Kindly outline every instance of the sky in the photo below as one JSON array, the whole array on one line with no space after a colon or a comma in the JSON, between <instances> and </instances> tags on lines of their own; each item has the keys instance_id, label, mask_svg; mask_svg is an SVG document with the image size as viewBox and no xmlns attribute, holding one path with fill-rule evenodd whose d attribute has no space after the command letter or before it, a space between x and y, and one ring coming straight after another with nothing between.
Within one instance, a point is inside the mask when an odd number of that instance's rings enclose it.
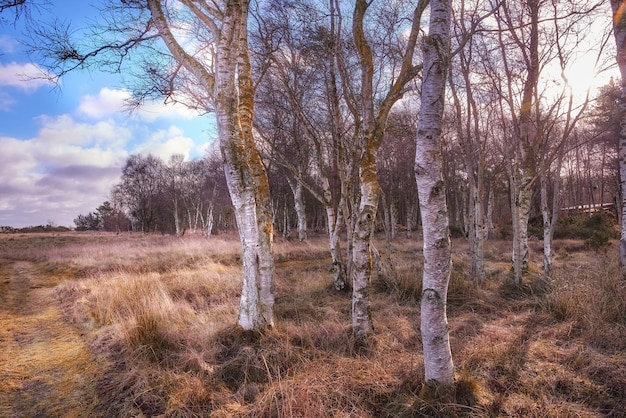
<instances>
[{"instance_id":1,"label":"sky","mask_svg":"<svg viewBox=\"0 0 626 418\"><path fill-rule=\"evenodd\" d=\"M51 224L73 227L76 216L92 212L109 197L112 186L119 182L122 168L128 156L134 153L152 154L166 161L173 154L183 154L187 160L201 157L209 144L216 136L210 116L200 116L185 107L150 103L130 114L123 104L129 96L119 76L95 71L71 73L56 84L35 78L43 69L30 61L20 40L23 39L23 25L0 22L0 226L22 227ZM55 1L54 13L63 19L79 26L94 15L94 10L87 2Z\"/></svg>"},{"instance_id":2,"label":"sky","mask_svg":"<svg viewBox=\"0 0 626 418\"><path fill-rule=\"evenodd\" d=\"M120 76L96 71L71 73L55 84L36 78L42 69L30 61L21 42L24 30L20 20L16 26L6 21L0 23L0 226L22 227L51 224L73 227L76 216L92 212L109 197L112 186L119 181L122 167L129 155L136 153L156 155L165 161L173 154L183 154L187 160L201 157L216 135L213 121L210 116L199 116L189 109L153 102L130 114L124 106L124 100L129 97ZM97 14L90 1L57 0L51 10L37 10L43 20L53 11L62 21L71 22L74 27L82 27ZM580 92L592 84L596 87L608 81L608 72L599 77L593 72L594 58L589 55L580 57L567 73L574 88ZM608 22L595 22L603 28ZM603 31L590 28L591 33Z\"/></svg>"}]
</instances>

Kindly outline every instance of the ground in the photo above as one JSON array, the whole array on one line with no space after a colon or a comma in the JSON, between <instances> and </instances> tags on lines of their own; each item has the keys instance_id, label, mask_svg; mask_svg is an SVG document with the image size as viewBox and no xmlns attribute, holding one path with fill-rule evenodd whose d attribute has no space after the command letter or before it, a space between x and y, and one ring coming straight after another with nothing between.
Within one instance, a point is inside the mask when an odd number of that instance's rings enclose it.
<instances>
[{"instance_id":1,"label":"ground","mask_svg":"<svg viewBox=\"0 0 626 418\"><path fill-rule=\"evenodd\" d=\"M0 308L0 411L0 417L54 416L75 417L96 416L99 403L96 386L102 370L80 332L65 320L56 305L52 289L59 284L58 280L48 280L41 267L37 262L2 260L0 264L1 279Z\"/></svg>"},{"instance_id":2,"label":"ground","mask_svg":"<svg viewBox=\"0 0 626 418\"><path fill-rule=\"evenodd\" d=\"M579 241L556 242L555 276L551 282L542 277L541 266L533 263L522 287L511 286L509 242L489 241L486 253L488 280L483 286L472 285L466 243L455 239L448 309L451 342L457 382L455 404L436 404L424 394L423 367L419 329L419 305L421 264L419 240L399 239L391 244L394 268L373 279L370 298L375 332L365 348L356 349L350 330L350 293L338 293L332 288L331 268L325 236L315 237L304 243L279 241L276 246L276 328L260 334L244 333L236 327L240 280L239 243L234 235L210 238L71 233L0 235L0 417L111 417L116 416L241 417L448 417L626 417L626 282L617 275L616 254L590 251ZM541 243L533 243L532 260L540 260Z\"/></svg>"}]
</instances>

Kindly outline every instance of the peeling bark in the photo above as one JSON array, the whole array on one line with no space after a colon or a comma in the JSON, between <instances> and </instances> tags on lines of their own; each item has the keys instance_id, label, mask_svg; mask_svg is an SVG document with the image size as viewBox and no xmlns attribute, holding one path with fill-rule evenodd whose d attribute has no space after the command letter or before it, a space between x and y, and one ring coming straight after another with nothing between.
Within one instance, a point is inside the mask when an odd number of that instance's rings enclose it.
<instances>
[{"instance_id":1,"label":"peeling bark","mask_svg":"<svg viewBox=\"0 0 626 418\"><path fill-rule=\"evenodd\" d=\"M253 140L252 133L253 100L254 94L248 54L247 31L248 1L228 1L224 16L217 51L216 96L216 111L221 150L224 161L224 169L231 198L235 211L242 248L243 271L239 318L238 322L241 327L247 330L259 329L273 325L274 284L273 231L271 204L267 174Z\"/></svg>"},{"instance_id":2,"label":"peeling bark","mask_svg":"<svg viewBox=\"0 0 626 418\"><path fill-rule=\"evenodd\" d=\"M424 257L423 288L421 303L421 330L424 353L425 379L428 384L441 385L449 388L454 382L454 371L449 340L446 310L448 284L451 270L451 252L449 234L449 222L442 171L441 136L444 102L445 82L449 60L450 22L451 9L449 0L430 0L431 9L429 33L424 42L424 70L415 163L415 171L418 190L423 229L423 253Z\"/></svg>"},{"instance_id":3,"label":"peeling bark","mask_svg":"<svg viewBox=\"0 0 626 418\"><path fill-rule=\"evenodd\" d=\"M619 0L611 0L611 4L613 13L613 31L617 49L616 59L621 75L621 89L622 91L620 101L620 131L618 155L619 161L620 178L621 212L620 218L621 222L620 247L620 253L619 255L622 274L626 278L626 4Z\"/></svg>"},{"instance_id":4,"label":"peeling bark","mask_svg":"<svg viewBox=\"0 0 626 418\"><path fill-rule=\"evenodd\" d=\"M307 229L306 208L304 198L304 188L302 184L298 181L290 177L287 177L288 182L293 194L294 200L294 207L296 212L297 220L297 226L298 238L300 242L304 242L307 238Z\"/></svg>"}]
</instances>

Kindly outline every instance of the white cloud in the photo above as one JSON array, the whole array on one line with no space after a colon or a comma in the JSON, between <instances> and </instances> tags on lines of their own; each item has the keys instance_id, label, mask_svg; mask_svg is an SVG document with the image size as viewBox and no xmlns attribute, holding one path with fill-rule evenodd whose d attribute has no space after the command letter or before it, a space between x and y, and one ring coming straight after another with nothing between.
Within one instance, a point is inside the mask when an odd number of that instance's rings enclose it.
<instances>
[{"instance_id":1,"label":"white cloud","mask_svg":"<svg viewBox=\"0 0 626 418\"><path fill-rule=\"evenodd\" d=\"M58 117L40 117L41 128L35 137L26 140L0 136L0 149L4 150L0 155L0 225L22 226L43 224L52 219L58 224L71 226L77 214L90 212L109 197L110 188L119 180L122 166L128 154L124 148L131 136L130 130L109 121L90 124L78 123L65 114Z\"/></svg>"},{"instance_id":2,"label":"white cloud","mask_svg":"<svg viewBox=\"0 0 626 418\"><path fill-rule=\"evenodd\" d=\"M199 122L190 118L195 115L181 106L174 106L152 103L130 116L122 117L124 100L129 97L128 91L104 88L95 96L83 96L79 106L73 114L41 115L33 119L40 125L38 131L31 137L0 137L0 225L23 226L44 224L51 220L60 225L72 226L77 215L91 212L104 201L110 198L111 187L119 181L122 167L131 152L146 154L150 153L166 161L174 154L182 154L187 160L192 156L197 156L199 147L179 126L173 125L157 130L159 126L166 126L169 119ZM12 98L3 96L0 91L0 108L5 98L8 107Z\"/></svg>"},{"instance_id":3,"label":"white cloud","mask_svg":"<svg viewBox=\"0 0 626 418\"><path fill-rule=\"evenodd\" d=\"M0 86L6 86L18 88L28 93L31 93L43 86L54 86L55 77L40 67L32 63L20 64L13 62L6 64L0 64Z\"/></svg>"},{"instance_id":4,"label":"white cloud","mask_svg":"<svg viewBox=\"0 0 626 418\"><path fill-rule=\"evenodd\" d=\"M127 101L131 98L131 94L127 90L121 89L113 89L105 87L101 89L97 95L86 95L82 97L77 111L80 115L95 119L99 119L116 115L127 113ZM182 105L178 104L166 104L154 101L149 101L133 112L134 117L144 121L151 122L164 119L189 119L199 116L197 112Z\"/></svg>"},{"instance_id":5,"label":"white cloud","mask_svg":"<svg viewBox=\"0 0 626 418\"><path fill-rule=\"evenodd\" d=\"M125 112L125 103L131 96L129 92L125 90L110 89L106 87L101 89L97 96L90 95L86 95L82 97L77 111L78 113L94 119L99 119Z\"/></svg>"},{"instance_id":6,"label":"white cloud","mask_svg":"<svg viewBox=\"0 0 626 418\"><path fill-rule=\"evenodd\" d=\"M195 148L195 143L191 138L184 136L183 132L179 127L171 126L166 130L160 130L151 135L147 140L135 149L135 153L141 153L145 155L149 153L160 158L166 162L173 154L182 154L188 161L191 151Z\"/></svg>"},{"instance_id":7,"label":"white cloud","mask_svg":"<svg viewBox=\"0 0 626 418\"><path fill-rule=\"evenodd\" d=\"M177 103L175 104L166 104L153 101L143 105L138 111L138 115L144 120L151 122L160 119L176 119L181 118L186 119L190 119L198 116L198 112L188 108L183 105Z\"/></svg>"},{"instance_id":8,"label":"white cloud","mask_svg":"<svg viewBox=\"0 0 626 418\"><path fill-rule=\"evenodd\" d=\"M188 160L196 146L193 140L185 135L180 127L174 126L154 132L145 124L126 124L110 119L88 123L80 122L66 114L57 116L40 116L37 120L42 126L34 137L25 139L0 137L0 193L0 225L23 226L44 224L51 220L60 225L71 226L77 215L91 212L105 200L109 199L111 187L119 181L122 166L130 153L129 144L134 143L132 152L150 153L166 161L174 154L182 154Z\"/></svg>"}]
</instances>

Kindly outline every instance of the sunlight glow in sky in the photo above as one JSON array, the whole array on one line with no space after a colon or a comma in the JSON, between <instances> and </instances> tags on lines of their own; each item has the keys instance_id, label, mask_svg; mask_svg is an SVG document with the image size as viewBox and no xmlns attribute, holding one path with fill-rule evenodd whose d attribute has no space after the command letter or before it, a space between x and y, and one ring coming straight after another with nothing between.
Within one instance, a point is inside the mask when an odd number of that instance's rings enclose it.
<instances>
[{"instance_id":1,"label":"sunlight glow in sky","mask_svg":"<svg viewBox=\"0 0 626 418\"><path fill-rule=\"evenodd\" d=\"M123 103L129 96L117 76L96 72L74 73L60 80L60 87L37 77L43 70L29 60L19 42L23 29L19 22L17 26L7 25L0 26L0 226L24 227L52 223L65 226L74 226L73 221L79 214L87 214L109 198L111 187L119 180L122 166L131 153L152 153L166 161L173 154L183 154L188 160L202 156L208 144L215 137L210 117L200 116L184 107L151 103L129 114ZM55 7L54 12L63 19L78 23L88 14L93 14L93 10L84 3L66 1Z\"/></svg>"}]
</instances>

